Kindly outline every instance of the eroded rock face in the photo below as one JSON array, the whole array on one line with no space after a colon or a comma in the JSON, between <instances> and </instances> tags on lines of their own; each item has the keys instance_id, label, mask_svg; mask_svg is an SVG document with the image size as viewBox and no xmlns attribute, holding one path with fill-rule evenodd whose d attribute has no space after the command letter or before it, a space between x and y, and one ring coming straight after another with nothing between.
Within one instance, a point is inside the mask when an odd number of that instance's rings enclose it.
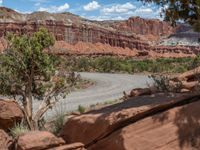
<instances>
[{"instance_id":1,"label":"eroded rock face","mask_svg":"<svg viewBox=\"0 0 200 150\"><path fill-rule=\"evenodd\" d=\"M121 127L127 125L127 124L132 121L136 121L139 117L145 116L147 112L148 113L152 111L151 109L155 106L159 105L161 106L169 103L173 102L174 99L170 98L165 95L158 95L154 97L145 96L139 97L135 97L133 100L129 100L125 102L111 106L85 114L69 119L69 121L65 124L63 129L61 133L61 137L68 143L80 142L86 145L90 144L95 141L97 141L107 135Z\"/></svg>"},{"instance_id":2,"label":"eroded rock face","mask_svg":"<svg viewBox=\"0 0 200 150\"><path fill-rule=\"evenodd\" d=\"M175 33L176 29L172 28L168 23L154 19L144 19L137 17L132 17L127 20L123 21L91 21L69 13L61 13L53 14L46 12L35 12L31 14L21 14L10 9L5 8L1 7L0 10L1 13L0 18L0 37L5 36L7 32L12 32L19 35L24 34L31 34L36 31L41 27L47 28L55 37L57 41L61 41L66 42L67 48L59 48L59 52L63 50L66 52L70 50L74 51L79 43L83 43L88 46L78 49L83 52L79 54L82 54L88 51L93 51L93 49L99 49L98 43L102 44L107 49L101 53L109 55L110 54L109 50L112 51L116 48L120 48L126 51L130 51L129 53L125 52L125 56L133 56L128 54L133 50L144 51L147 55L149 51L153 51L164 55L166 53L175 53L175 55L179 53L188 54L200 54L200 47L190 47L182 46L184 47L170 46L157 46L158 41L163 37L167 37ZM4 48L0 41L0 49ZM117 52L111 52L115 54L119 52ZM146 54L141 52L140 54ZM95 52L89 53L94 54Z\"/></svg>"},{"instance_id":3,"label":"eroded rock face","mask_svg":"<svg viewBox=\"0 0 200 150\"><path fill-rule=\"evenodd\" d=\"M87 150L83 147L85 146L81 143L71 143L73 144L69 144L57 147L49 149L47 150Z\"/></svg>"},{"instance_id":4,"label":"eroded rock face","mask_svg":"<svg viewBox=\"0 0 200 150\"><path fill-rule=\"evenodd\" d=\"M0 98L0 129L7 130L8 130L14 126L15 124L20 122L23 118L23 113L19 106L15 101L9 100L1 100Z\"/></svg>"},{"instance_id":5,"label":"eroded rock face","mask_svg":"<svg viewBox=\"0 0 200 150\"><path fill-rule=\"evenodd\" d=\"M83 142L88 150L112 150L110 149L119 150L154 150L156 149L169 150L173 149L178 150L186 150L191 149L198 150L200 147L200 124L199 126L200 116L199 108L200 100L200 95L180 94L171 97L164 95L154 95L153 97L147 96L136 97L131 100L95 111L90 112L77 117L72 118L66 123L61 135L68 143Z\"/></svg>"},{"instance_id":6,"label":"eroded rock face","mask_svg":"<svg viewBox=\"0 0 200 150\"><path fill-rule=\"evenodd\" d=\"M120 47L124 48L126 47L131 49L135 48L140 49L147 49L149 45L148 44L147 42L142 40L136 35L132 32L132 33L125 34L119 30L113 29L112 30L96 26L99 24L85 24L84 22L80 22L80 26L74 23L67 25L62 21L44 20L40 22L31 21L27 22L8 22L0 23L0 37L4 37L7 32L12 32L19 35L24 34L30 34L37 31L40 27L44 27L48 29L55 37L57 41L65 41L70 44L75 44L79 42L97 43L108 44L114 47Z\"/></svg>"},{"instance_id":7,"label":"eroded rock face","mask_svg":"<svg viewBox=\"0 0 200 150\"><path fill-rule=\"evenodd\" d=\"M172 34L174 31L173 27L171 27L168 23L161 21L157 19L145 19L138 17L132 17L127 20L118 22L111 25L118 29L125 29L125 31L129 32L133 32L137 34L146 35L154 35L155 37L157 36L159 37L164 35L164 36Z\"/></svg>"},{"instance_id":8,"label":"eroded rock face","mask_svg":"<svg viewBox=\"0 0 200 150\"><path fill-rule=\"evenodd\" d=\"M43 150L54 147L60 146L65 144L64 140L55 136L51 133L44 131L31 131L19 137L17 141L17 150Z\"/></svg>"},{"instance_id":9,"label":"eroded rock face","mask_svg":"<svg viewBox=\"0 0 200 150\"><path fill-rule=\"evenodd\" d=\"M0 150L9 150L7 149L11 148L11 146L13 142L12 138L9 136L8 135L5 131L0 129Z\"/></svg>"},{"instance_id":10,"label":"eroded rock face","mask_svg":"<svg viewBox=\"0 0 200 150\"><path fill-rule=\"evenodd\" d=\"M87 149L92 150L112 150L110 149L119 150L153 150L157 149L162 150L196 150L200 149L200 131L199 133L200 128L199 124L200 118L200 111L199 107L200 103L199 101L183 106L174 108L167 111L144 119L119 130L113 133L104 139L98 142L92 146Z\"/></svg>"}]
</instances>

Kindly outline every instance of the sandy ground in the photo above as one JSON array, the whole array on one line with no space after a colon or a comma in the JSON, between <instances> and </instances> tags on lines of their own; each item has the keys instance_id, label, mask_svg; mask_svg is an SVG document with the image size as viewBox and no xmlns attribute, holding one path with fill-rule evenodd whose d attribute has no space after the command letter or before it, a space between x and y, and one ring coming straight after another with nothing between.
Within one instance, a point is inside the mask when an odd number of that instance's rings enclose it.
<instances>
[{"instance_id":1,"label":"sandy ground","mask_svg":"<svg viewBox=\"0 0 200 150\"><path fill-rule=\"evenodd\" d=\"M61 100L59 101L54 109L48 111L46 117L50 118L55 115L57 111L61 111L68 112L72 111L77 110L77 109L79 105L87 107L94 104L101 103L108 101L114 100L122 97L123 95L123 91L130 92L131 89L136 88L143 88L148 86L146 85L152 82L148 77L147 75L140 75L120 74L119 74L97 73L80 73L83 79L89 79L95 81L95 85L92 86L86 89L81 90L70 93L66 98L67 99ZM36 110L39 105L39 102L34 102L34 107Z\"/></svg>"}]
</instances>

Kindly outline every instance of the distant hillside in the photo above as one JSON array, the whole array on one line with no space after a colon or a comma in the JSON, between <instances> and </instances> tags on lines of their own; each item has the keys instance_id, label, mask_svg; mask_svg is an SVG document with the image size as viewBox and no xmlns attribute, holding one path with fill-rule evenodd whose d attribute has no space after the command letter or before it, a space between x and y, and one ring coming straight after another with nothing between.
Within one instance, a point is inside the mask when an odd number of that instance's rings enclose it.
<instances>
[{"instance_id":1,"label":"distant hillside","mask_svg":"<svg viewBox=\"0 0 200 150\"><path fill-rule=\"evenodd\" d=\"M154 47L161 44L166 45L173 45L170 40L174 41L172 37L177 37L183 34L188 28L181 27L175 28L171 27L168 23L155 19L145 19L138 17L132 17L127 20L111 21L92 21L67 12L65 13L34 12L30 14L22 14L8 8L0 7L0 37L3 38L7 32L12 32L16 34L31 34L36 31L41 27L45 27L54 35L56 39L63 47L58 44L59 49L56 51L65 50L75 50L79 52L83 51L95 53L94 49L100 50L103 53L118 53L116 48L121 48L120 51L122 53L124 48L127 54L132 53L131 51L135 51L134 54L140 51L153 51L161 53L168 51L166 48L158 47L160 48ZM169 47L169 52L175 52L174 48ZM184 52L188 53L188 49L185 49ZM182 51L182 49L179 49L175 51ZM196 39L198 37L193 37Z\"/></svg>"}]
</instances>

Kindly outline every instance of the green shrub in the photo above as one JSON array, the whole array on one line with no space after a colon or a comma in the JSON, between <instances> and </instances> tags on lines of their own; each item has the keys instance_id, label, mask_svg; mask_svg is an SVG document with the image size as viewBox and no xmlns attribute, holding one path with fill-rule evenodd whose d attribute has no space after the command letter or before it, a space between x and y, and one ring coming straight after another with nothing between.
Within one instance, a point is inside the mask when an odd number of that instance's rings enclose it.
<instances>
[{"instance_id":1,"label":"green shrub","mask_svg":"<svg viewBox=\"0 0 200 150\"><path fill-rule=\"evenodd\" d=\"M80 105L78 106L78 110L81 114L85 112L86 110L86 108L84 106Z\"/></svg>"},{"instance_id":2,"label":"green shrub","mask_svg":"<svg viewBox=\"0 0 200 150\"><path fill-rule=\"evenodd\" d=\"M56 135L58 135L60 132L65 122L65 118L66 114L65 113L66 109L64 105L60 104L59 106L55 107L55 117L54 115L55 120L53 120L52 124L52 128L51 132L55 134Z\"/></svg>"},{"instance_id":3,"label":"green shrub","mask_svg":"<svg viewBox=\"0 0 200 150\"><path fill-rule=\"evenodd\" d=\"M122 58L107 56L92 58L82 56L84 57L77 58L73 58L72 62L69 57L69 59L63 59L68 62L64 63L69 65L67 67L71 66L71 68L75 68L75 71L89 71L104 72L108 72L108 73L112 72L135 73L145 72L156 73L163 73L161 72L170 73L181 73L197 66L200 66L200 57L194 58L161 58L154 60L148 59L142 60L138 60L131 58Z\"/></svg>"},{"instance_id":4,"label":"green shrub","mask_svg":"<svg viewBox=\"0 0 200 150\"><path fill-rule=\"evenodd\" d=\"M53 134L58 135L60 132L65 122L65 115L61 115L57 116L57 117L53 122L52 133L55 133Z\"/></svg>"},{"instance_id":5,"label":"green shrub","mask_svg":"<svg viewBox=\"0 0 200 150\"><path fill-rule=\"evenodd\" d=\"M81 71L89 71L90 69L91 64L90 63L90 59L89 59L85 57L81 57L77 63L77 69L79 69Z\"/></svg>"},{"instance_id":6,"label":"green shrub","mask_svg":"<svg viewBox=\"0 0 200 150\"><path fill-rule=\"evenodd\" d=\"M173 85L174 84L170 84L170 78L166 76L162 75L151 75L150 77L153 79L154 83L154 87L160 92L168 92L166 93L171 92L180 92L182 84L180 83L182 82L177 82L177 83Z\"/></svg>"},{"instance_id":7,"label":"green shrub","mask_svg":"<svg viewBox=\"0 0 200 150\"><path fill-rule=\"evenodd\" d=\"M25 133L29 131L30 131L28 127L29 126L27 126L22 122L23 123L18 123L14 125L14 127L10 129L10 132L13 137L16 138Z\"/></svg>"}]
</instances>

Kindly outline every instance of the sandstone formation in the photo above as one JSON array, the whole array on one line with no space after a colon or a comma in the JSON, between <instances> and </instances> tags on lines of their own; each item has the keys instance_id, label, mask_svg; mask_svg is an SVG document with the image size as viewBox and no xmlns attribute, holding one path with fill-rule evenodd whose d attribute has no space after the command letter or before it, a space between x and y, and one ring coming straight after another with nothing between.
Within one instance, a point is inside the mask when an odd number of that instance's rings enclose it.
<instances>
[{"instance_id":1,"label":"sandstone formation","mask_svg":"<svg viewBox=\"0 0 200 150\"><path fill-rule=\"evenodd\" d=\"M163 36L167 36L172 34L173 32L174 34L175 29L168 24L168 23L161 21L157 19L145 19L138 17L132 17L127 20L123 21L107 22L105 21L102 23L107 24L108 24L114 28L120 30L120 29L124 29L124 31L128 33L129 32L133 32L140 35L145 35L145 39L146 38L151 41L157 40Z\"/></svg>"},{"instance_id":2,"label":"sandstone formation","mask_svg":"<svg viewBox=\"0 0 200 150\"><path fill-rule=\"evenodd\" d=\"M149 88L145 88L143 89L141 88L137 88L132 90L131 91L129 96L132 97L138 96L149 95L153 94L153 89Z\"/></svg>"},{"instance_id":3,"label":"sandstone formation","mask_svg":"<svg viewBox=\"0 0 200 150\"><path fill-rule=\"evenodd\" d=\"M73 53L95 55L103 54L107 55L111 55L134 56L137 51L145 51L149 52L152 51L156 53L162 54L162 56L166 53L173 53L172 57L180 53L187 57L200 52L200 47L172 46L157 46L158 41L163 37L167 37L175 33L176 29L172 28L168 23L162 21L156 20L152 20L144 19L137 17L132 17L127 20L121 21L91 21L69 13L58 13L58 14L43 12L37 12L30 14L21 14L12 10L7 8L1 7L0 10L1 13L0 18L0 37L4 37L7 32L12 32L16 34L30 34L36 31L41 27L47 28L55 37L57 41L62 41L57 43L56 48L56 52L60 54L63 53L68 53L69 49ZM3 48L4 43L0 42L0 48ZM79 46L81 42L82 46ZM64 47L62 46L65 42Z\"/></svg>"},{"instance_id":4,"label":"sandstone formation","mask_svg":"<svg viewBox=\"0 0 200 150\"><path fill-rule=\"evenodd\" d=\"M135 97L134 100L129 100L123 103L118 104L99 110L84 114L85 115L78 116L70 119L65 125L61 133L61 135L66 142L68 143L81 142L85 144L86 145L91 144L91 143L100 139L121 127L135 121L140 117L142 118L142 116L147 115L147 113L154 111L167 106L172 105L180 100L184 97L177 97L177 100L175 101L169 97L165 95L158 95L154 97L145 96L141 97Z\"/></svg>"},{"instance_id":5,"label":"sandstone formation","mask_svg":"<svg viewBox=\"0 0 200 150\"><path fill-rule=\"evenodd\" d=\"M49 150L87 150L83 147L85 146L81 143L71 143L73 144L69 144L57 147L48 149Z\"/></svg>"},{"instance_id":6,"label":"sandstone formation","mask_svg":"<svg viewBox=\"0 0 200 150\"><path fill-rule=\"evenodd\" d=\"M9 150L7 149L11 148L11 146L13 142L12 138L9 136L8 135L5 131L0 129L0 150Z\"/></svg>"},{"instance_id":7,"label":"sandstone formation","mask_svg":"<svg viewBox=\"0 0 200 150\"><path fill-rule=\"evenodd\" d=\"M112 150L110 149L119 150L177 150L196 150L200 149L200 131L199 133L200 128L199 124L200 118L200 108L199 110L200 101L179 107L174 108L162 113L151 116L144 119L135 123L125 127L113 133L101 141L98 142L89 148L89 150Z\"/></svg>"},{"instance_id":8,"label":"sandstone formation","mask_svg":"<svg viewBox=\"0 0 200 150\"><path fill-rule=\"evenodd\" d=\"M163 149L169 150L173 149L180 150L193 149L195 150L200 148L199 137L199 111L198 107L200 102L200 95L186 94L179 94L172 97L165 95L156 94L155 96L144 96L136 97L128 101L84 114L70 119L65 125L61 134L61 135L67 143L81 142L85 144L87 149L92 150L102 150L100 149L108 150L112 149L119 150L147 150Z\"/></svg>"},{"instance_id":9,"label":"sandstone formation","mask_svg":"<svg viewBox=\"0 0 200 150\"><path fill-rule=\"evenodd\" d=\"M66 144L62 138L58 138L51 133L44 131L30 131L32 132L25 133L25 134L20 136L17 141L17 150L43 150L54 147Z\"/></svg>"},{"instance_id":10,"label":"sandstone formation","mask_svg":"<svg viewBox=\"0 0 200 150\"><path fill-rule=\"evenodd\" d=\"M126 56L133 57L137 55L138 53L139 52L135 49L125 48L117 47L113 47L108 44L96 43L95 44L83 42L79 42L73 45L71 44L69 44L63 41L58 41L54 46L52 53L54 53L58 55L80 55L93 56L98 55L96 56L101 56L105 55L108 56Z\"/></svg>"},{"instance_id":11,"label":"sandstone formation","mask_svg":"<svg viewBox=\"0 0 200 150\"><path fill-rule=\"evenodd\" d=\"M7 130L8 130L13 127L16 123L18 123L22 120L23 116L23 113L19 106L15 101L9 100L0 100L0 129Z\"/></svg>"}]
</instances>

